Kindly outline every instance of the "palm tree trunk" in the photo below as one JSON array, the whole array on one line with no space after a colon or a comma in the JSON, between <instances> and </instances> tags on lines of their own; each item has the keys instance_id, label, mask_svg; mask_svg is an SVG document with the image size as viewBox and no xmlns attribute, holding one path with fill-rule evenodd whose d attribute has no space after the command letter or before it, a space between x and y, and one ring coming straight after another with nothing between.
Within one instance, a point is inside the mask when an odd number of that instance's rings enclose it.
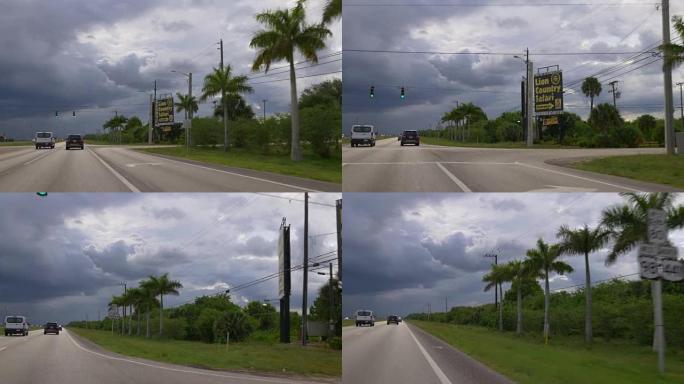
<instances>
[{"instance_id":1,"label":"palm tree trunk","mask_svg":"<svg viewBox=\"0 0 684 384\"><path fill-rule=\"evenodd\" d=\"M548 268L545 272L545 299L544 322L544 329L543 331L545 343L548 342L549 332L550 334L549 316L550 294L549 289L548 272Z\"/></svg>"},{"instance_id":2,"label":"palm tree trunk","mask_svg":"<svg viewBox=\"0 0 684 384\"><path fill-rule=\"evenodd\" d=\"M124 335L125 330L126 314L126 305L124 305L123 308L123 316L121 326L121 335Z\"/></svg>"},{"instance_id":3,"label":"palm tree trunk","mask_svg":"<svg viewBox=\"0 0 684 384\"><path fill-rule=\"evenodd\" d=\"M163 294L160 294L160 320L159 333L160 337L162 335L163 327Z\"/></svg>"},{"instance_id":4,"label":"palm tree trunk","mask_svg":"<svg viewBox=\"0 0 684 384\"><path fill-rule=\"evenodd\" d=\"M140 336L141 328L140 310L140 308L138 307L136 312L137 316L137 325L136 336Z\"/></svg>"},{"instance_id":5,"label":"palm tree trunk","mask_svg":"<svg viewBox=\"0 0 684 384\"><path fill-rule=\"evenodd\" d=\"M590 98L590 114L593 109L593 106L594 98L592 95Z\"/></svg>"},{"instance_id":6,"label":"palm tree trunk","mask_svg":"<svg viewBox=\"0 0 684 384\"><path fill-rule=\"evenodd\" d=\"M501 284L499 284L499 330L503 332L503 297L502 288Z\"/></svg>"},{"instance_id":7,"label":"palm tree trunk","mask_svg":"<svg viewBox=\"0 0 684 384\"><path fill-rule=\"evenodd\" d=\"M151 336L150 331L150 309L148 306L146 313L146 338L148 338Z\"/></svg>"},{"instance_id":8,"label":"palm tree trunk","mask_svg":"<svg viewBox=\"0 0 684 384\"><path fill-rule=\"evenodd\" d=\"M133 308L132 304L130 308L129 324L128 331L128 335L131 336L132 334L133 309Z\"/></svg>"},{"instance_id":9,"label":"palm tree trunk","mask_svg":"<svg viewBox=\"0 0 684 384\"><path fill-rule=\"evenodd\" d=\"M292 131L291 134L291 159L294 161L302 161L302 154L300 144L300 134L299 130L300 126L297 92L296 75L294 65L292 58L289 62L290 66L291 106Z\"/></svg>"},{"instance_id":10,"label":"palm tree trunk","mask_svg":"<svg viewBox=\"0 0 684 384\"><path fill-rule=\"evenodd\" d=\"M585 272L586 277L585 286L586 303L585 318L585 342L592 343L593 336L592 333L592 306L591 285L589 261L588 257L588 253L585 252Z\"/></svg>"},{"instance_id":11,"label":"palm tree trunk","mask_svg":"<svg viewBox=\"0 0 684 384\"><path fill-rule=\"evenodd\" d=\"M225 153L228 149L229 145L228 136L228 115L226 97L225 91L222 91L222 99L223 113L224 135L224 151Z\"/></svg>"},{"instance_id":12,"label":"palm tree trunk","mask_svg":"<svg viewBox=\"0 0 684 384\"><path fill-rule=\"evenodd\" d=\"M521 335L522 331L522 298L521 281L518 281L517 290L517 320L516 333Z\"/></svg>"}]
</instances>

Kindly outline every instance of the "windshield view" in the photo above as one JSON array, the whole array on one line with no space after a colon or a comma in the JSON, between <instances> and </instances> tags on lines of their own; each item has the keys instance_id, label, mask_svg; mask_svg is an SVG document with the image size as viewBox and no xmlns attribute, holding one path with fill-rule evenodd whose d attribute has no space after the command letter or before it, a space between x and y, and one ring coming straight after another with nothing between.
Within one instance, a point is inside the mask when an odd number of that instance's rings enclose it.
<instances>
[{"instance_id":1,"label":"windshield view","mask_svg":"<svg viewBox=\"0 0 684 384\"><path fill-rule=\"evenodd\" d=\"M354 128L353 126L353 131L359 133L367 133L371 132L372 128L369 126L355 126Z\"/></svg>"}]
</instances>

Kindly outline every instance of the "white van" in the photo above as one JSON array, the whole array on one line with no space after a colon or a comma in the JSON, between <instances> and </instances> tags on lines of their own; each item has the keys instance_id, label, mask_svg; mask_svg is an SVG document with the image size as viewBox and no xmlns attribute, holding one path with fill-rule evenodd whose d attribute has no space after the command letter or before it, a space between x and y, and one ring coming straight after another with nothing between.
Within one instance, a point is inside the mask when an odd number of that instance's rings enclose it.
<instances>
[{"instance_id":1,"label":"white van","mask_svg":"<svg viewBox=\"0 0 684 384\"><path fill-rule=\"evenodd\" d=\"M356 327L357 327L365 325L374 326L375 321L375 317L373 311L369 310L357 310L356 313L355 319Z\"/></svg>"},{"instance_id":2,"label":"white van","mask_svg":"<svg viewBox=\"0 0 684 384\"><path fill-rule=\"evenodd\" d=\"M52 132L36 132L35 137L33 140L35 145L35 149L45 148L49 148L54 149L55 145L55 139L53 136Z\"/></svg>"},{"instance_id":3,"label":"white van","mask_svg":"<svg viewBox=\"0 0 684 384\"><path fill-rule=\"evenodd\" d=\"M14 316L6 316L5 321L5 336L13 335L17 335L27 336L29 333L29 324L25 316L12 315Z\"/></svg>"},{"instance_id":4,"label":"white van","mask_svg":"<svg viewBox=\"0 0 684 384\"><path fill-rule=\"evenodd\" d=\"M370 125L353 125L351 132L351 145L352 147L364 144L368 145L372 147L375 146L376 134L374 126Z\"/></svg>"}]
</instances>

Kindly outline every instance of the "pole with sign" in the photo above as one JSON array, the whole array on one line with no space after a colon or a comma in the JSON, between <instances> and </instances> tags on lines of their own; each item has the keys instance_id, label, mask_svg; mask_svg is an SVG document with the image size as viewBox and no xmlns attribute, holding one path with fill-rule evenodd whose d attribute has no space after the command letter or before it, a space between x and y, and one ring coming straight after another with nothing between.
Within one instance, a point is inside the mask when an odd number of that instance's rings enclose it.
<instances>
[{"instance_id":1,"label":"pole with sign","mask_svg":"<svg viewBox=\"0 0 684 384\"><path fill-rule=\"evenodd\" d=\"M285 224L287 219L283 218L281 226L278 246L279 264L279 288L280 310L280 343L290 343L290 305L291 281L290 242L290 226Z\"/></svg>"},{"instance_id":2,"label":"pole with sign","mask_svg":"<svg viewBox=\"0 0 684 384\"><path fill-rule=\"evenodd\" d=\"M671 246L668 241L667 214L664 210L656 209L649 209L648 214L648 243L642 244L639 248L638 259L640 271L640 276L644 279L653 280L654 322L655 333L654 340L658 355L658 366L660 374L665 374L665 346L662 301L662 280L673 281L684 281L684 263L677 259L677 248Z\"/></svg>"}]
</instances>

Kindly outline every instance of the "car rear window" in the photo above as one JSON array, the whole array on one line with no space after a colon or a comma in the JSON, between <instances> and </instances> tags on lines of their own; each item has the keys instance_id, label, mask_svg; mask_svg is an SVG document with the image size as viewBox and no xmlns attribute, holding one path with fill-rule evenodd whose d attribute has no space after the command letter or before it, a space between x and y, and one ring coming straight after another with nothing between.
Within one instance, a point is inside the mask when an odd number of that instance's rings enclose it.
<instances>
[{"instance_id":1,"label":"car rear window","mask_svg":"<svg viewBox=\"0 0 684 384\"><path fill-rule=\"evenodd\" d=\"M46 325L49 327L57 327L57 323L52 323L48 322Z\"/></svg>"},{"instance_id":2,"label":"car rear window","mask_svg":"<svg viewBox=\"0 0 684 384\"><path fill-rule=\"evenodd\" d=\"M358 311L357 314L357 316L371 316L371 312L369 311Z\"/></svg>"},{"instance_id":3,"label":"car rear window","mask_svg":"<svg viewBox=\"0 0 684 384\"><path fill-rule=\"evenodd\" d=\"M20 317L7 317L6 319L6 323L23 323L24 319Z\"/></svg>"},{"instance_id":4,"label":"car rear window","mask_svg":"<svg viewBox=\"0 0 684 384\"><path fill-rule=\"evenodd\" d=\"M37 134L36 132L36 137L41 138L48 138L52 137L52 134L49 132L38 132Z\"/></svg>"},{"instance_id":5,"label":"car rear window","mask_svg":"<svg viewBox=\"0 0 684 384\"><path fill-rule=\"evenodd\" d=\"M372 131L372 127L370 126L354 126L353 128L353 132L362 133L368 133Z\"/></svg>"},{"instance_id":6,"label":"car rear window","mask_svg":"<svg viewBox=\"0 0 684 384\"><path fill-rule=\"evenodd\" d=\"M81 139L81 135L69 135L68 138L70 140L74 139L79 140Z\"/></svg>"},{"instance_id":7,"label":"car rear window","mask_svg":"<svg viewBox=\"0 0 684 384\"><path fill-rule=\"evenodd\" d=\"M406 131L405 130L404 135L411 136L417 136L417 131Z\"/></svg>"}]
</instances>

